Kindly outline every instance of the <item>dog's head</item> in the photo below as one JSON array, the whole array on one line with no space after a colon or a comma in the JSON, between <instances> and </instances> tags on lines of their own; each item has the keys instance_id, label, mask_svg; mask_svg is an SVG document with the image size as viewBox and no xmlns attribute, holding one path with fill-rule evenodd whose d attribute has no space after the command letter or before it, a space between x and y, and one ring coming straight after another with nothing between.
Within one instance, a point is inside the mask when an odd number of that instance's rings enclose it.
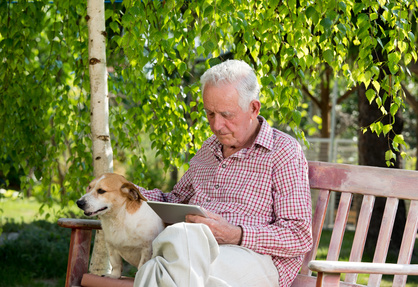
<instances>
[{"instance_id":1,"label":"dog's head","mask_svg":"<svg viewBox=\"0 0 418 287\"><path fill-rule=\"evenodd\" d=\"M83 196L76 202L79 208L83 210L85 215L89 216L102 215L118 209L125 205L129 212L135 212L139 207L142 201L148 201L139 191L137 187L122 176L114 173L107 173L96 178L90 183L84 196Z\"/></svg>"}]
</instances>

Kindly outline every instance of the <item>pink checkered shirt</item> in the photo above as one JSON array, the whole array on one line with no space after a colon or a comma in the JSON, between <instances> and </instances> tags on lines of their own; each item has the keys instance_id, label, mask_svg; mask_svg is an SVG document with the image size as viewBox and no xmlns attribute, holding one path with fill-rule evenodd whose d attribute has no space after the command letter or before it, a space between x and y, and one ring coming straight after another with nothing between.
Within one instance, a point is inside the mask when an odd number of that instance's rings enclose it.
<instances>
[{"instance_id":1,"label":"pink checkered shirt","mask_svg":"<svg viewBox=\"0 0 418 287\"><path fill-rule=\"evenodd\" d=\"M258 117L262 125L259 134L251 147L243 149L225 159L222 154L222 146L215 136L210 137L192 159L188 170L170 193L162 193L159 189L141 191L150 200L187 203L199 205L210 211L221 215L231 223L243 227L243 236L241 245L262 254L271 255L280 277L280 286L290 286L300 268L304 254L311 249L312 244L311 225L311 199L308 181L308 169L306 159L298 142L290 136L270 127L264 118Z\"/></svg>"}]
</instances>

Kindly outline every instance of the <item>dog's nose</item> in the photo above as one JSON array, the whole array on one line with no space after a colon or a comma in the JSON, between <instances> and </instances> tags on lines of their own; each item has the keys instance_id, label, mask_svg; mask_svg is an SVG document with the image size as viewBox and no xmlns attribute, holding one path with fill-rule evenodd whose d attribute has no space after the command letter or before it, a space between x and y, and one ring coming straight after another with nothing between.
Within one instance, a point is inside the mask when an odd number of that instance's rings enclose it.
<instances>
[{"instance_id":1,"label":"dog's nose","mask_svg":"<svg viewBox=\"0 0 418 287\"><path fill-rule=\"evenodd\" d=\"M83 209L83 208L86 204L85 200L83 199L78 200L76 202L77 206L81 209Z\"/></svg>"}]
</instances>

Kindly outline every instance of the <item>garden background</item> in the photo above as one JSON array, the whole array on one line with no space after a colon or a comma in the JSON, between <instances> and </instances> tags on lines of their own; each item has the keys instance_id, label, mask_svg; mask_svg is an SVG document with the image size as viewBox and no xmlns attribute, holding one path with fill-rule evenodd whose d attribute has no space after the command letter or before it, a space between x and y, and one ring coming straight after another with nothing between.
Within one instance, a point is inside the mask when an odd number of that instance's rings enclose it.
<instances>
[{"instance_id":1,"label":"garden background","mask_svg":"<svg viewBox=\"0 0 418 287\"><path fill-rule=\"evenodd\" d=\"M210 133L200 99L199 78L204 70L226 59L243 59L254 67L262 87L262 115L274 126L291 134L299 139L310 159L399 168L417 169L418 98L417 79L417 1L348 1L228 1L139 1L104 1L105 28L101 33L106 45L105 66L108 107L109 134L107 140L111 146L111 159L108 168L147 188L159 187L167 192L187 168L187 163ZM63 216L80 217L80 213L73 207L94 174L93 140L91 129L92 93L91 66L95 64L89 54L88 7L94 0L61 1L1 1L0 7L0 219L2 238L0 249L1 263L0 286L36 286L33 284L59 286L65 271L68 232L55 226L56 219ZM345 142L352 146L347 149L338 148L337 142ZM46 221L32 223L36 218Z\"/></svg>"}]
</instances>

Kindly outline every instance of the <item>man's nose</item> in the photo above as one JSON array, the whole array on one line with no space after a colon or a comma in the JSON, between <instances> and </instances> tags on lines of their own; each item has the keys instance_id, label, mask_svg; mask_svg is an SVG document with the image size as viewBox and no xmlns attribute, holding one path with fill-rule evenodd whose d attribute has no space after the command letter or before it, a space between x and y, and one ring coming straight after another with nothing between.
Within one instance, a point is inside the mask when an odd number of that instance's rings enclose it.
<instances>
[{"instance_id":1,"label":"man's nose","mask_svg":"<svg viewBox=\"0 0 418 287\"><path fill-rule=\"evenodd\" d=\"M224 120L222 116L220 115L215 114L214 118L213 116L212 124L212 128L217 131L221 130L223 128L224 124Z\"/></svg>"}]
</instances>

